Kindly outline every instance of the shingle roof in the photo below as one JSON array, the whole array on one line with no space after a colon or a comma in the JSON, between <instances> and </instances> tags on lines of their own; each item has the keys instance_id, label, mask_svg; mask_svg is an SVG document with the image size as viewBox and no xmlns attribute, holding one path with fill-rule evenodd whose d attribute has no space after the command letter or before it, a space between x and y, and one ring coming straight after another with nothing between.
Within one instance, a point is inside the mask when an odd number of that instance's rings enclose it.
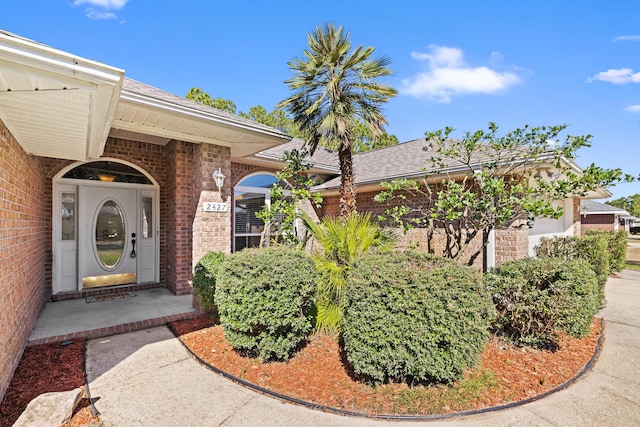
<instances>
[{"instance_id":1,"label":"shingle roof","mask_svg":"<svg viewBox=\"0 0 640 427\"><path fill-rule=\"evenodd\" d=\"M205 105L196 102L191 100L165 91L132 79L125 77L123 81L123 92L129 92L171 104L198 111L206 114L215 119L219 119L223 121L255 129L285 139L289 139L290 137L278 130L269 126Z\"/></svg>"},{"instance_id":2,"label":"shingle roof","mask_svg":"<svg viewBox=\"0 0 640 427\"><path fill-rule=\"evenodd\" d=\"M611 214L626 215L630 215L626 210L619 208L606 204L597 202L590 200L581 200L580 205L581 207L581 211L585 210L589 215L596 214Z\"/></svg>"},{"instance_id":3,"label":"shingle roof","mask_svg":"<svg viewBox=\"0 0 640 427\"><path fill-rule=\"evenodd\" d=\"M314 166L326 169L337 173L339 170L339 163L337 153L326 148L318 146L313 155L306 158L306 160ZM305 143L302 139L294 138L290 142L283 144L274 147L256 154L256 157L260 157L279 160L283 156L285 151L290 151L294 149L301 149Z\"/></svg>"},{"instance_id":4,"label":"shingle roof","mask_svg":"<svg viewBox=\"0 0 640 427\"><path fill-rule=\"evenodd\" d=\"M425 175L429 169L433 170L429 159L434 155L434 151L424 149L428 146L426 138L421 138L380 149L353 155L355 181L355 185L380 182L387 180L402 178L417 178ZM448 158L449 162L443 166L443 171L454 172L458 169L466 170L466 166L454 159ZM340 184L340 176L314 188L320 190L338 188ZM491 160L490 154L478 151L472 160L472 164L479 164Z\"/></svg>"}]
</instances>

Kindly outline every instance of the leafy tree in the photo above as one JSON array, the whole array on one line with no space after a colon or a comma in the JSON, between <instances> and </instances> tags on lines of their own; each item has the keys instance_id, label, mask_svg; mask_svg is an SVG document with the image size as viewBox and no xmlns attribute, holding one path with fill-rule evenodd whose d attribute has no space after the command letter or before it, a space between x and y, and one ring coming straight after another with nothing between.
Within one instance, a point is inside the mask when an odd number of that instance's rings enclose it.
<instances>
[{"instance_id":1,"label":"leafy tree","mask_svg":"<svg viewBox=\"0 0 640 427\"><path fill-rule=\"evenodd\" d=\"M627 197L623 197L609 201L604 202L607 204L626 210L630 215L638 217L640 216L640 194L635 194Z\"/></svg>"},{"instance_id":2,"label":"leafy tree","mask_svg":"<svg viewBox=\"0 0 640 427\"><path fill-rule=\"evenodd\" d=\"M574 196L579 197L596 188L609 186L624 180L633 180L618 169L606 170L592 164L581 173L577 173L572 162L578 149L590 146L590 136L566 136L562 143L557 139L567 125L547 127L524 127L499 135L496 123L489 123L488 130L469 131L459 140L449 138L452 128L426 133L426 147L429 157L426 166L426 176L420 181L404 179L383 183L385 189L375 198L379 202L391 204L385 214L405 228L418 227L425 228L430 239L437 233L444 234L446 241L442 255L461 261L467 256L470 266L481 253L488 242L490 230L524 224L519 219L534 219L540 217L559 218L564 212L552 202ZM483 246L467 254L471 242L477 237L482 237Z\"/></svg>"},{"instance_id":3,"label":"leafy tree","mask_svg":"<svg viewBox=\"0 0 640 427\"><path fill-rule=\"evenodd\" d=\"M218 98L212 99L209 94L205 92L201 89L192 87L187 94L186 98L194 101L198 103L212 107L232 114L236 114L236 105L231 100L227 100L222 98Z\"/></svg>"},{"instance_id":4,"label":"leafy tree","mask_svg":"<svg viewBox=\"0 0 640 427\"><path fill-rule=\"evenodd\" d=\"M386 132L382 132L382 134L374 138L364 124L360 120L357 124L354 131L354 153L360 153L396 145L400 142L395 135L391 135Z\"/></svg>"},{"instance_id":5,"label":"leafy tree","mask_svg":"<svg viewBox=\"0 0 640 427\"><path fill-rule=\"evenodd\" d=\"M397 94L396 90L379 82L379 78L391 75L391 71L388 67L390 60L385 57L372 59L373 47L358 47L352 50L348 32L343 33L343 28L328 24L322 28L317 26L314 32L308 35L308 49L303 51L303 58L297 57L288 63L288 67L294 72L294 76L285 82L294 93L288 98L280 102L277 106L287 109L304 135L312 154L320 144L337 150L341 173L340 217L346 217L356 211L356 203L352 157L354 149L355 133L359 119L375 138L382 133L386 120L382 113L381 104Z\"/></svg>"},{"instance_id":6,"label":"leafy tree","mask_svg":"<svg viewBox=\"0 0 640 427\"><path fill-rule=\"evenodd\" d=\"M265 223L260 246L262 247L267 239L271 238L277 242L281 241L286 244L297 245L300 241L295 229L295 221L299 216L301 204L309 202L318 207L322 201L322 196L318 193L312 193L310 189L314 181L304 173L310 168L309 164L303 160L307 157L307 151L295 149L291 151L286 151L281 159L286 164L276 173L276 177L282 182L286 182L290 187L286 190L281 185L275 185L270 188L270 196L271 204L263 206L262 210L255 215Z\"/></svg>"},{"instance_id":7,"label":"leafy tree","mask_svg":"<svg viewBox=\"0 0 640 427\"><path fill-rule=\"evenodd\" d=\"M239 112L239 116L280 130L285 133L294 137L302 137L303 135L293 121L282 108L275 108L273 111L269 112L261 105L250 107L249 113Z\"/></svg>"}]
</instances>

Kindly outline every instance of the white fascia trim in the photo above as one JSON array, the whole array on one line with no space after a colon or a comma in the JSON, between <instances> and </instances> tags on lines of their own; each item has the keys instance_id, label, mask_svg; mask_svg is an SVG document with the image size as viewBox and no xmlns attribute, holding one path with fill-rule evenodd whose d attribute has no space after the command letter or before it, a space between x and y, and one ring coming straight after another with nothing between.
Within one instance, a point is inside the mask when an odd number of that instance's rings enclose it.
<instances>
[{"instance_id":1,"label":"white fascia trim","mask_svg":"<svg viewBox=\"0 0 640 427\"><path fill-rule=\"evenodd\" d=\"M103 84L121 87L124 74L124 70L109 66L105 64L90 60L19 37L10 35L0 31L0 56L4 59L25 66L50 72L64 77L82 81L86 83L97 85Z\"/></svg>"},{"instance_id":2,"label":"white fascia trim","mask_svg":"<svg viewBox=\"0 0 640 427\"><path fill-rule=\"evenodd\" d=\"M613 215L623 215L624 213L617 211L599 211L595 212L587 212L587 216L598 215L606 215L604 214ZM586 215L582 214L580 214L584 216Z\"/></svg>"},{"instance_id":3,"label":"white fascia trim","mask_svg":"<svg viewBox=\"0 0 640 427\"><path fill-rule=\"evenodd\" d=\"M197 144L206 143L227 147L231 147L232 143L230 142L196 135L183 133L178 131L174 131L140 124L137 124L117 119L112 120L112 128L140 133L188 142Z\"/></svg>"},{"instance_id":4,"label":"white fascia trim","mask_svg":"<svg viewBox=\"0 0 640 427\"><path fill-rule=\"evenodd\" d=\"M266 136L273 137L284 141L288 141L292 138L285 135L276 130L270 131L261 127L253 126L249 123L240 123L236 121L224 119L216 116L196 109L190 108L136 93L125 89L120 95L120 99L134 104L182 115L190 118L208 121L236 128L240 128L247 131L261 134Z\"/></svg>"},{"instance_id":5,"label":"white fascia trim","mask_svg":"<svg viewBox=\"0 0 640 427\"><path fill-rule=\"evenodd\" d=\"M324 164L323 163L315 162L312 160L303 160L308 163L313 167L319 169L325 170L331 172L340 172L340 168L336 166ZM272 160L282 164L281 157L276 155L261 153L255 153L254 157L263 159L268 160Z\"/></svg>"}]
</instances>

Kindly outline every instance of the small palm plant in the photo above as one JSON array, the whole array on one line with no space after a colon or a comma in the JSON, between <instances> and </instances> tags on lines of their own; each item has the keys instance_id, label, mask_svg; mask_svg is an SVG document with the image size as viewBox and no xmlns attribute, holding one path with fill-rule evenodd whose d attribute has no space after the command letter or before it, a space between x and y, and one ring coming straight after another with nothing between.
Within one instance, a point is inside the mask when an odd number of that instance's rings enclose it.
<instances>
[{"instance_id":1,"label":"small palm plant","mask_svg":"<svg viewBox=\"0 0 640 427\"><path fill-rule=\"evenodd\" d=\"M346 288L346 275L350 267L368 250L375 248L379 250L388 250L392 248L394 241L392 234L381 228L379 224L372 219L371 214L367 213L363 214L355 213L346 218L325 217L319 225L304 213L302 219L306 228L322 249L322 253L315 255L316 266L319 274L317 288L317 312L316 329L328 332L340 332L342 328L344 300Z\"/></svg>"}]
</instances>

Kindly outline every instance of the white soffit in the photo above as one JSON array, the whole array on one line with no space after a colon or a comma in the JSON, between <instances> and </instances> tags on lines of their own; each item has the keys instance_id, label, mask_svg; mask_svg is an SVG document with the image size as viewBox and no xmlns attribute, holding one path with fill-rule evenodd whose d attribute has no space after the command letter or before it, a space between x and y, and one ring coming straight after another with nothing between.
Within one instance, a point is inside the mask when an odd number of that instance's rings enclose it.
<instances>
[{"instance_id":1,"label":"white soffit","mask_svg":"<svg viewBox=\"0 0 640 427\"><path fill-rule=\"evenodd\" d=\"M156 143L168 142L173 139L188 142L213 144L230 148L231 157L240 158L262 151L287 141L291 138L275 129L207 107L177 96L131 80L126 80L113 118L111 136L128 135L133 139L149 141L149 136L153 136Z\"/></svg>"},{"instance_id":2,"label":"white soffit","mask_svg":"<svg viewBox=\"0 0 640 427\"><path fill-rule=\"evenodd\" d=\"M170 111L129 104L126 100L122 100L117 109L112 125L111 136L126 135L133 139L149 142L152 135L157 143L163 144L173 139L193 143L204 143L228 147L232 157L242 158L270 148L286 141L285 139L266 135L261 135L236 126L217 123L208 118L191 117L187 114L174 111Z\"/></svg>"},{"instance_id":3,"label":"white soffit","mask_svg":"<svg viewBox=\"0 0 640 427\"><path fill-rule=\"evenodd\" d=\"M72 55L5 32L0 31L0 118L25 151L31 155L76 160L85 160L101 156L120 94L124 71Z\"/></svg>"}]
</instances>

